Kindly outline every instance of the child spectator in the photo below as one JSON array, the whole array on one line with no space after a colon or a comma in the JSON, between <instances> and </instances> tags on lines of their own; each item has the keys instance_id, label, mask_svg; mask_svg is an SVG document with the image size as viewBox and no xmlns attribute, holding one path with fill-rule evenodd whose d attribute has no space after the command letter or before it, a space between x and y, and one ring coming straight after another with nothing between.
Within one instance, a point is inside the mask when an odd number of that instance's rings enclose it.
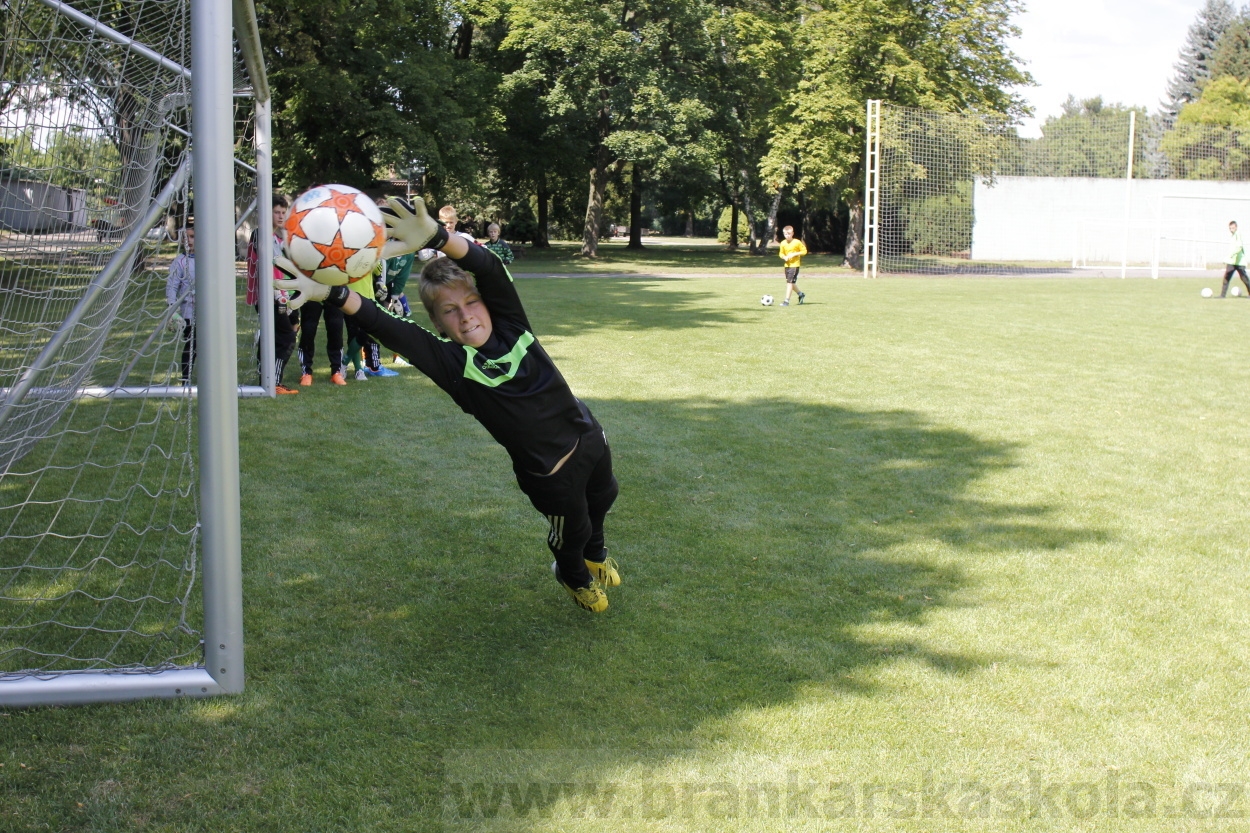
<instances>
[{"instance_id":1,"label":"child spectator","mask_svg":"<svg viewBox=\"0 0 1250 833\"><path fill-rule=\"evenodd\" d=\"M298 313L290 309L286 292L280 289L273 289L276 394L297 394L298 390L286 387L283 383L284 369L295 347ZM258 229L251 234L247 254L247 281L246 302L259 310L259 301L262 293L259 284L259 270L257 261L259 256ZM283 242L282 234L288 208L287 198L279 194L274 194L272 202L272 213L275 257L281 253ZM257 344L257 370L260 375L261 347L258 337ZM275 269L273 277L278 277L282 274Z\"/></svg>"},{"instance_id":2,"label":"child spectator","mask_svg":"<svg viewBox=\"0 0 1250 833\"><path fill-rule=\"evenodd\" d=\"M371 377L394 377L400 375L395 371L381 365L379 345L361 325L354 318L344 318L349 341L348 347L352 363L355 368L355 378L359 381L364 381ZM370 280L358 280L355 285L360 296L376 301L375 288L382 279L385 261L379 261L375 266Z\"/></svg>"},{"instance_id":3,"label":"child spectator","mask_svg":"<svg viewBox=\"0 0 1250 833\"><path fill-rule=\"evenodd\" d=\"M621 578L604 545L603 521L619 491L605 434L585 404L578 400L534 335L513 282L499 259L478 245L435 224L418 197L413 212L399 200L391 199L392 214L386 217L394 240L387 245L387 256L429 247L442 251L447 257L430 261L421 271L420 296L437 336L407 319L397 319L346 286L329 287L303 277L289 260L281 263L292 278L274 284L300 293L294 301L317 300L341 307L348 317L425 373L464 410L474 416L509 453L518 485L549 522L548 546L555 557L552 572L578 606L595 613L608 609L604 586L618 586Z\"/></svg>"},{"instance_id":4,"label":"child spectator","mask_svg":"<svg viewBox=\"0 0 1250 833\"><path fill-rule=\"evenodd\" d=\"M510 246L504 241L500 239L500 226L496 223L490 223L487 229L488 240L484 245L485 248L495 253L505 265L510 264L514 258L514 254Z\"/></svg>"},{"instance_id":5,"label":"child spectator","mask_svg":"<svg viewBox=\"0 0 1250 833\"><path fill-rule=\"evenodd\" d=\"M409 252L404 254L383 259L378 281L375 284L375 300L386 307L396 317L407 317L412 313L405 293L415 258L415 253ZM410 366L407 361L397 354L392 354L392 364L396 366ZM385 200L380 200L378 204L388 210Z\"/></svg>"},{"instance_id":6,"label":"child spectator","mask_svg":"<svg viewBox=\"0 0 1250 833\"><path fill-rule=\"evenodd\" d=\"M170 264L166 287L166 304L177 308L168 321L167 327L172 331L180 332L183 345L181 356L181 384L188 387L196 353L195 330L195 228L189 223L182 233L184 252L178 254Z\"/></svg>"},{"instance_id":7,"label":"child spectator","mask_svg":"<svg viewBox=\"0 0 1250 833\"><path fill-rule=\"evenodd\" d=\"M475 238L471 235L459 230L459 222L458 213L454 206L448 204L439 209L438 215L439 221L449 236L460 236L475 243ZM431 259L436 259L444 256L443 252L432 248L422 248L417 254L417 258L423 263Z\"/></svg>"},{"instance_id":8,"label":"child spectator","mask_svg":"<svg viewBox=\"0 0 1250 833\"><path fill-rule=\"evenodd\" d=\"M344 344L344 317L340 311L331 307L324 307L316 302L308 302L299 309L300 319L299 344L297 354L301 369L300 386L310 386L313 382L313 376L315 353L315 341L320 322L323 317L325 322L327 358L331 369L330 383L340 386L346 385L343 370Z\"/></svg>"}]
</instances>

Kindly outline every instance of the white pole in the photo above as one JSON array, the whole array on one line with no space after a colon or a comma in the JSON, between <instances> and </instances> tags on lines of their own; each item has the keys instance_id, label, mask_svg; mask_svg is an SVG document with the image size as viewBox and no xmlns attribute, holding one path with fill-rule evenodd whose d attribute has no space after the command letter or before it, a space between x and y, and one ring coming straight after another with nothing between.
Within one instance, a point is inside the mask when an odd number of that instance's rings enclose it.
<instances>
[{"instance_id":1,"label":"white pole","mask_svg":"<svg viewBox=\"0 0 1250 833\"><path fill-rule=\"evenodd\" d=\"M1152 279L1158 279L1160 268L1162 225L1163 207L1165 198L1161 196L1157 204L1154 228L1151 268L1151 275Z\"/></svg>"},{"instance_id":2,"label":"white pole","mask_svg":"<svg viewBox=\"0 0 1250 833\"><path fill-rule=\"evenodd\" d=\"M233 100L233 37L230 5L216 0L191 0L192 64L193 177L197 232L197 333L199 340L198 432L201 467L201 539L202 543L205 669L227 694L243 691L244 667L241 564L241 541L234 243Z\"/></svg>"},{"instance_id":3,"label":"white pole","mask_svg":"<svg viewBox=\"0 0 1250 833\"><path fill-rule=\"evenodd\" d=\"M1130 111L1130 118L1126 175L1124 231L1121 272L1121 279L1126 278L1131 222L1131 216L1132 200L1131 202L1134 156L1135 134L1135 123L1136 111Z\"/></svg>"},{"instance_id":4,"label":"white pole","mask_svg":"<svg viewBox=\"0 0 1250 833\"><path fill-rule=\"evenodd\" d=\"M257 289L258 293L260 385L271 396L276 396L276 381L275 314L271 281L273 274L273 247L272 208L271 101L257 99L255 106L255 148L257 164Z\"/></svg>"}]
</instances>

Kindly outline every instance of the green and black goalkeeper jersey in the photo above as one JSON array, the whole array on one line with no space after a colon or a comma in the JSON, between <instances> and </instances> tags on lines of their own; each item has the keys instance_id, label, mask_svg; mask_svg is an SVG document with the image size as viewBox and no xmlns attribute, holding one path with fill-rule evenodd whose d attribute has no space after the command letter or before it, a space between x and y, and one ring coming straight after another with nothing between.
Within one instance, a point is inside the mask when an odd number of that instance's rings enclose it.
<instances>
[{"instance_id":1,"label":"green and black goalkeeper jersey","mask_svg":"<svg viewBox=\"0 0 1250 833\"><path fill-rule=\"evenodd\" d=\"M530 325L510 275L498 257L472 242L466 255L455 262L476 277L477 290L491 314L492 337L480 348L473 348L436 335L409 320L395 317L366 298L355 316L358 323L387 348L403 356L449 394L464 411L474 416L507 451L518 469L539 475L548 472L573 449L581 435L597 424L587 408L573 394L563 377L530 330Z\"/></svg>"}]
</instances>

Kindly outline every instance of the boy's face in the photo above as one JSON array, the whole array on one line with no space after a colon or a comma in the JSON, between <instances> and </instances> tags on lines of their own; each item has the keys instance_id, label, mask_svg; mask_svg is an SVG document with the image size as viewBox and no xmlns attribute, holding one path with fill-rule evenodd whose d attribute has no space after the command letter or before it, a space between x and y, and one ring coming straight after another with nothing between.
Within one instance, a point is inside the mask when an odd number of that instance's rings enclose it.
<instances>
[{"instance_id":1,"label":"boy's face","mask_svg":"<svg viewBox=\"0 0 1250 833\"><path fill-rule=\"evenodd\" d=\"M288 210L286 206L280 205L275 205L272 210L272 224L274 232L280 234L285 222Z\"/></svg>"},{"instance_id":2,"label":"boy's face","mask_svg":"<svg viewBox=\"0 0 1250 833\"><path fill-rule=\"evenodd\" d=\"M499 227L493 225L488 228L488 235L489 239L493 242L498 240L500 231Z\"/></svg>"},{"instance_id":3,"label":"boy's face","mask_svg":"<svg viewBox=\"0 0 1250 833\"><path fill-rule=\"evenodd\" d=\"M438 292L429 318L442 335L456 343L476 348L481 347L491 336L493 327L489 311L479 294L475 290L463 285L443 286Z\"/></svg>"},{"instance_id":4,"label":"boy's face","mask_svg":"<svg viewBox=\"0 0 1250 833\"><path fill-rule=\"evenodd\" d=\"M194 254L195 250L195 233L194 229L187 228L185 231L186 248L187 254Z\"/></svg>"},{"instance_id":5,"label":"boy's face","mask_svg":"<svg viewBox=\"0 0 1250 833\"><path fill-rule=\"evenodd\" d=\"M442 223L446 231L451 234L456 232L457 218L443 218Z\"/></svg>"},{"instance_id":6,"label":"boy's face","mask_svg":"<svg viewBox=\"0 0 1250 833\"><path fill-rule=\"evenodd\" d=\"M788 240L793 239L794 233L793 228L787 226L783 231L784 238Z\"/></svg>"},{"instance_id":7,"label":"boy's face","mask_svg":"<svg viewBox=\"0 0 1250 833\"><path fill-rule=\"evenodd\" d=\"M1238 227L1236 222L1230 222L1229 227L1230 232L1235 233Z\"/></svg>"}]
</instances>

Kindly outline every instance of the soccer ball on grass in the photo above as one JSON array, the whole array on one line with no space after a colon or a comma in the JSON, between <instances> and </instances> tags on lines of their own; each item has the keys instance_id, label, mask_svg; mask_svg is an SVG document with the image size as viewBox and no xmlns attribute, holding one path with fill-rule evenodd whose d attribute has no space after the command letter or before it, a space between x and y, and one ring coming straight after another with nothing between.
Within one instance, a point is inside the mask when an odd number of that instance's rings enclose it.
<instances>
[{"instance_id":1,"label":"soccer ball on grass","mask_svg":"<svg viewBox=\"0 0 1250 833\"><path fill-rule=\"evenodd\" d=\"M760 303L764 306L772 306L774 298L770 295L766 294L760 299Z\"/></svg>"},{"instance_id":2,"label":"soccer ball on grass","mask_svg":"<svg viewBox=\"0 0 1250 833\"><path fill-rule=\"evenodd\" d=\"M1230 290L1230 294L1235 297L1239 297L1241 294L1241 288L1237 286L1233 286Z\"/></svg>"},{"instance_id":3,"label":"soccer ball on grass","mask_svg":"<svg viewBox=\"0 0 1250 833\"><path fill-rule=\"evenodd\" d=\"M380 210L368 196L352 186L334 184L314 187L298 197L291 208L284 226L287 255L304 274L323 284L332 285L351 284L370 274L379 260L386 237L386 227Z\"/></svg>"},{"instance_id":4,"label":"soccer ball on grass","mask_svg":"<svg viewBox=\"0 0 1250 833\"><path fill-rule=\"evenodd\" d=\"M1206 287L1201 290L1201 296L1204 298L1209 298L1213 296L1213 291L1210 287Z\"/></svg>"}]
</instances>

